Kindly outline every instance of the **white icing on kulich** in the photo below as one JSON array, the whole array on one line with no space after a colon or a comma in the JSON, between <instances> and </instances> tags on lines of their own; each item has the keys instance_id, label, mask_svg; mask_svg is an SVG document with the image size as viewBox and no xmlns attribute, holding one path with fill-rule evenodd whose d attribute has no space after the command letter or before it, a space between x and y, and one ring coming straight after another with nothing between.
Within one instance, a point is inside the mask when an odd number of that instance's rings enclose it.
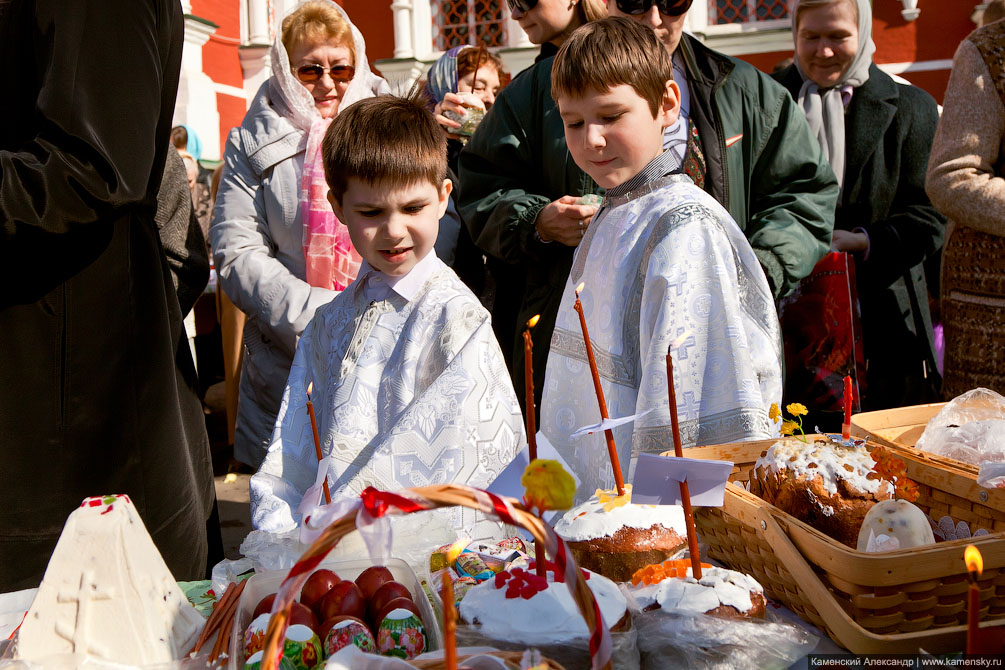
<instances>
[{"instance_id":1,"label":"white icing on kulich","mask_svg":"<svg viewBox=\"0 0 1005 670\"><path fill-rule=\"evenodd\" d=\"M763 589L758 582L746 574L718 567L702 567L702 580L695 580L692 576L691 568L687 568L687 577L667 578L655 584L627 587L642 609L657 602L662 609L704 613L723 605L734 607L740 614L753 608L751 593L763 594Z\"/></svg>"},{"instance_id":2,"label":"white icing on kulich","mask_svg":"<svg viewBox=\"0 0 1005 670\"><path fill-rule=\"evenodd\" d=\"M593 497L565 513L555 525L554 530L563 539L574 542L595 539L612 535L620 529L626 527L644 530L658 524L669 530L673 530L682 538L686 537L686 528L682 506L676 505L656 505L616 504L621 500L612 496L610 492L599 491ZM630 496L630 486L625 496Z\"/></svg>"},{"instance_id":3,"label":"white icing on kulich","mask_svg":"<svg viewBox=\"0 0 1005 670\"><path fill-rule=\"evenodd\" d=\"M858 551L867 551L870 534L872 532L875 544L879 544L879 550L900 549L934 544L935 540L933 531L928 519L922 510L908 501L897 499L878 501L866 514L858 536L857 547ZM892 537L896 539L895 545L889 542Z\"/></svg>"},{"instance_id":4,"label":"white icing on kulich","mask_svg":"<svg viewBox=\"0 0 1005 670\"><path fill-rule=\"evenodd\" d=\"M495 639L516 641L527 644L547 644L589 635L589 630L571 594L567 584L554 581L554 573L550 568L547 573L548 583L544 590L536 591L529 599L519 596L507 598L508 582L498 588L496 579L490 579L471 588L464 596L459 607L460 618L465 622L482 624L482 633ZM594 595L607 626L614 626L626 613L626 600L615 583L596 573L585 571L588 575L587 583Z\"/></svg>"},{"instance_id":5,"label":"white icing on kulich","mask_svg":"<svg viewBox=\"0 0 1005 670\"><path fill-rule=\"evenodd\" d=\"M17 658L30 660L57 654L78 654L129 665L147 665L180 659L190 650L205 622L184 596L153 542L135 508L126 496L103 496L85 500L81 506L70 514L50 559L37 594L18 633Z\"/></svg>"},{"instance_id":6,"label":"white icing on kulich","mask_svg":"<svg viewBox=\"0 0 1005 670\"><path fill-rule=\"evenodd\" d=\"M796 478L802 477L811 482L818 474L822 479L824 489L833 495L837 493L837 481L844 478L853 488L863 492L877 493L884 480L876 475L868 479L875 463L867 450L863 447L843 445L822 439L806 443L796 438L788 438L775 443L755 462L755 469L763 467L775 474L782 470L787 470Z\"/></svg>"}]
</instances>

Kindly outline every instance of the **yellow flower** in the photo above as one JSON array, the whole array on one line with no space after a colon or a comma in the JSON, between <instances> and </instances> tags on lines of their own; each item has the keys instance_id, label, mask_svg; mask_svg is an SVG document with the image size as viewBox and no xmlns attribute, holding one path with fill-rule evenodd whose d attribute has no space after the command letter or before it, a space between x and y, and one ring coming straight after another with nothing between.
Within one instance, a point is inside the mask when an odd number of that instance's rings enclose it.
<instances>
[{"instance_id":1,"label":"yellow flower","mask_svg":"<svg viewBox=\"0 0 1005 670\"><path fill-rule=\"evenodd\" d=\"M779 421L781 414L777 403L772 403L769 409L768 417L773 421L776 425Z\"/></svg>"},{"instance_id":2,"label":"yellow flower","mask_svg":"<svg viewBox=\"0 0 1005 670\"><path fill-rule=\"evenodd\" d=\"M781 435L785 436L792 435L798 428L798 424L791 421L785 420L782 424L780 430Z\"/></svg>"},{"instance_id":3,"label":"yellow flower","mask_svg":"<svg viewBox=\"0 0 1005 670\"><path fill-rule=\"evenodd\" d=\"M786 406L786 410L794 417L805 416L808 412L806 406L800 403L792 403Z\"/></svg>"},{"instance_id":4,"label":"yellow flower","mask_svg":"<svg viewBox=\"0 0 1005 670\"><path fill-rule=\"evenodd\" d=\"M539 511L550 510L565 510L571 508L573 503L576 487L573 477L563 469L560 463L554 460L536 459L527 466L521 478L521 483L525 488L525 497L529 506L537 507Z\"/></svg>"}]
</instances>

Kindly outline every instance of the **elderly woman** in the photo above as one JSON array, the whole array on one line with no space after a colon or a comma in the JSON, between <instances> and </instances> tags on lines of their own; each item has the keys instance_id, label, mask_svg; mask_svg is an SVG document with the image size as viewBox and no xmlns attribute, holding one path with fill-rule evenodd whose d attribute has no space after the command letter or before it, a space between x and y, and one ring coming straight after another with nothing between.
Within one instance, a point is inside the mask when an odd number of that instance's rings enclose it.
<instances>
[{"instance_id":1,"label":"elderly woman","mask_svg":"<svg viewBox=\"0 0 1005 670\"><path fill-rule=\"evenodd\" d=\"M913 86L897 83L873 64L872 12L869 0L803 0L795 4L792 21L795 46L795 63L773 76L786 87L803 110L842 188L836 209L832 249L855 254L867 373L862 398L864 408L878 409L922 402L937 392L938 378L923 261L940 248L945 223L924 192L924 171L939 116L933 97Z\"/></svg>"},{"instance_id":2,"label":"elderly woman","mask_svg":"<svg viewBox=\"0 0 1005 670\"><path fill-rule=\"evenodd\" d=\"M210 236L217 270L227 295L247 316L235 442L235 457L256 468L262 461L274 424L298 338L317 309L353 280L360 262L326 200L327 191L319 149L326 129L339 110L357 100L390 90L384 80L370 73L363 37L338 5L327 0L303 3L283 20L281 36L271 48L272 76L258 91L240 127L231 130L224 157L224 167Z\"/></svg>"},{"instance_id":3,"label":"elderly woman","mask_svg":"<svg viewBox=\"0 0 1005 670\"><path fill-rule=\"evenodd\" d=\"M943 257L941 302L946 341L944 396L948 399L980 385L1005 394L1005 216L1005 72L1002 65L1005 48L1005 21L996 21L972 33L958 47L944 101L945 106L931 150L926 187L934 205L951 219Z\"/></svg>"}]
</instances>

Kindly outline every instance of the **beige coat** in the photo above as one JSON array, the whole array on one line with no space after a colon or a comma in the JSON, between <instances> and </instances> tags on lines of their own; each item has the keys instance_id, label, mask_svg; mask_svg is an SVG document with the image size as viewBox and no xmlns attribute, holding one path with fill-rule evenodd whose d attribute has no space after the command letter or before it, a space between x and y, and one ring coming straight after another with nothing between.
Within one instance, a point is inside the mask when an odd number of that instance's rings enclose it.
<instances>
[{"instance_id":1,"label":"beige coat","mask_svg":"<svg viewBox=\"0 0 1005 670\"><path fill-rule=\"evenodd\" d=\"M926 191L936 208L958 224L964 224L978 231L1005 237L1005 106L997 84L974 41L968 37L958 48L945 97L945 106L934 140L930 156L926 181Z\"/></svg>"}]
</instances>

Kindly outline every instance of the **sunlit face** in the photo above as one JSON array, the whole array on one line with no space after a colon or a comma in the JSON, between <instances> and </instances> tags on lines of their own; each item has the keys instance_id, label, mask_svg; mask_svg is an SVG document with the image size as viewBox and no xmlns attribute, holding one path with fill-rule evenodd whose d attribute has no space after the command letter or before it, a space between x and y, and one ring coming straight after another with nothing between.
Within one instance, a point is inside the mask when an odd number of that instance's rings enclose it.
<instances>
[{"instance_id":1,"label":"sunlit face","mask_svg":"<svg viewBox=\"0 0 1005 670\"><path fill-rule=\"evenodd\" d=\"M550 42L559 47L568 34L578 26L579 21L576 15L575 4L567 0L539 0L538 4L527 12L523 12L518 8L511 8L512 18L518 22L527 35L531 43L539 45Z\"/></svg>"},{"instance_id":2,"label":"sunlit face","mask_svg":"<svg viewBox=\"0 0 1005 670\"><path fill-rule=\"evenodd\" d=\"M337 202L329 191L329 200L337 217L348 229L354 248L373 268L391 276L404 276L423 258L431 252L439 230L439 221L446 210L452 184L446 179L440 189L425 180L403 187L389 187L384 184L369 184L357 178L350 178L341 203Z\"/></svg>"},{"instance_id":3,"label":"sunlit face","mask_svg":"<svg viewBox=\"0 0 1005 670\"><path fill-rule=\"evenodd\" d=\"M652 29L669 54L673 54L679 43L687 13L677 16L666 16L660 13L655 4L642 14L636 15L626 14L620 11L615 0L610 0L607 4L609 15L628 18Z\"/></svg>"},{"instance_id":4,"label":"sunlit face","mask_svg":"<svg viewBox=\"0 0 1005 670\"><path fill-rule=\"evenodd\" d=\"M829 88L838 84L853 62L859 45L857 21L854 10L849 2L841 1L829 5L805 10L800 13L796 29L795 56L804 74L821 88Z\"/></svg>"},{"instance_id":5,"label":"sunlit face","mask_svg":"<svg viewBox=\"0 0 1005 670\"><path fill-rule=\"evenodd\" d=\"M624 183L641 172L650 161L662 152L664 129L676 121L679 111L679 89L674 82L668 82L666 92L655 118L647 102L630 86L623 83L604 92L588 91L581 97L560 96L557 103L564 124L567 144L574 161L601 186L608 189Z\"/></svg>"},{"instance_id":6,"label":"sunlit face","mask_svg":"<svg viewBox=\"0 0 1005 670\"><path fill-rule=\"evenodd\" d=\"M486 110L491 108L500 89L500 79L498 70L493 66L484 66L478 68L477 77L472 71L458 79L458 92L471 92L483 102Z\"/></svg>"},{"instance_id":7,"label":"sunlit face","mask_svg":"<svg viewBox=\"0 0 1005 670\"><path fill-rule=\"evenodd\" d=\"M314 99L316 107L323 118L333 118L337 113L341 100L350 82L334 82L328 69L336 65L354 65L351 51L345 46L334 46L328 43L302 42L296 44L289 50L290 62L295 78L297 69L304 65L320 65L325 70L320 79L313 82L298 81L309 91Z\"/></svg>"}]
</instances>

